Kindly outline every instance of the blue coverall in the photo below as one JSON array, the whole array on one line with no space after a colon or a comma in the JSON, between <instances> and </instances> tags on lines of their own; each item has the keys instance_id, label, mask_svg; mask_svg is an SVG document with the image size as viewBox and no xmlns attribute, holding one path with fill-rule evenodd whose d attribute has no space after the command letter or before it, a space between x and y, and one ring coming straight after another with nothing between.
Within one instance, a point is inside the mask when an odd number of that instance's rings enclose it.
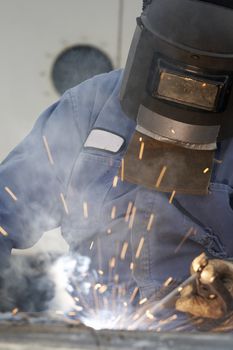
<instances>
[{"instance_id":1,"label":"blue coverall","mask_svg":"<svg viewBox=\"0 0 233 350\"><path fill-rule=\"evenodd\" d=\"M190 262L204 250L209 256L225 259L233 258L232 228L233 224L232 202L233 188L233 145L232 138L220 143L216 151L213 171L208 196L177 195L171 205L168 200L170 195L119 180L117 186L113 186L114 178L118 175L122 159L135 129L135 123L124 114L120 106L119 97L122 75L122 71L113 71L93 78L66 92L60 100L45 111L39 118L30 134L9 155L2 164L0 168L0 225L6 234L0 234L0 259L2 267L10 254L12 248L26 248L36 243L44 231L60 226L64 237L72 250L91 256L93 266L104 271L106 275L109 268L109 261L113 258L112 268L119 274L120 282L128 282L131 274L130 265L134 264L134 279L144 296L150 296L170 276L179 281L189 276ZM84 147L85 142L92 129L103 129L123 137L125 142L121 150L115 153L96 148ZM130 205L135 208L133 226L126 214ZM124 241L129 243L125 258L120 257ZM17 197L17 202L10 196L5 187L9 188ZM46 139L51 155L50 160L46 148ZM144 242L139 255L139 247L142 237ZM153 220L149 231L148 224L152 214ZM63 197L68 208L64 208Z\"/></svg>"}]
</instances>

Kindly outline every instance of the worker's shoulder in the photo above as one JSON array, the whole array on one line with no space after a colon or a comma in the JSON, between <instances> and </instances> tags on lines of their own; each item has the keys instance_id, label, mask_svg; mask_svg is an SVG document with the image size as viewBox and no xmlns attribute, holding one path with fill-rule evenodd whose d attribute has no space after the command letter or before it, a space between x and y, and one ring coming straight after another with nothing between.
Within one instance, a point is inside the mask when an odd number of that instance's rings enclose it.
<instances>
[{"instance_id":1,"label":"worker's shoulder","mask_svg":"<svg viewBox=\"0 0 233 350\"><path fill-rule=\"evenodd\" d=\"M123 70L114 70L110 72L98 75L95 76L90 79L89 79L69 90L70 94L74 97L72 98L77 98L80 96L90 99L90 98L95 99L96 95L99 94L98 98L102 99L106 98L110 95L111 95L113 91L117 89L121 80Z\"/></svg>"},{"instance_id":2,"label":"worker's shoulder","mask_svg":"<svg viewBox=\"0 0 233 350\"><path fill-rule=\"evenodd\" d=\"M67 92L70 96L70 101L72 104L72 109L74 118L78 127L79 133L83 140L85 140L88 134L98 118L101 116L105 119L100 122L104 125L109 115L110 111L114 110L118 116L121 115L121 109L119 101L119 92L121 84L122 70L116 70L108 73L96 76L86 81L71 89ZM104 109L106 113L101 113Z\"/></svg>"}]
</instances>

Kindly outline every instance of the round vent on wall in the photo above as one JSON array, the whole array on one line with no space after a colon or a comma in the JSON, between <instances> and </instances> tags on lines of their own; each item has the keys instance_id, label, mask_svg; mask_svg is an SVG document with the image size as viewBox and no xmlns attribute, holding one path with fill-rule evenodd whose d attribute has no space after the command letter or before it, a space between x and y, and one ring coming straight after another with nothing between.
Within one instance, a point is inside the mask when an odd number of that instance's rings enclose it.
<instances>
[{"instance_id":1,"label":"round vent on wall","mask_svg":"<svg viewBox=\"0 0 233 350\"><path fill-rule=\"evenodd\" d=\"M86 45L79 45L67 49L60 54L59 54L54 63L52 69L52 80L54 85L56 89L59 94L63 94L67 89L71 88L88 79L95 75L111 71L113 67L112 63L109 57L103 52L99 49L95 47Z\"/></svg>"}]
</instances>

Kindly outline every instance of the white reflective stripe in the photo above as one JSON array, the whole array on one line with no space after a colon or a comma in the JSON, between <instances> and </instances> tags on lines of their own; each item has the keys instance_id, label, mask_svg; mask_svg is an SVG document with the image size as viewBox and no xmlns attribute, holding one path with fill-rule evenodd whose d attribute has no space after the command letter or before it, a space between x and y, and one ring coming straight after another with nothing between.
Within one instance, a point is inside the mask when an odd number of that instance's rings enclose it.
<instances>
[{"instance_id":1,"label":"white reflective stripe","mask_svg":"<svg viewBox=\"0 0 233 350\"><path fill-rule=\"evenodd\" d=\"M84 145L85 148L90 147L98 149L100 149L116 153L119 151L122 146L124 142L124 139L120 136L104 130L98 129L93 129L89 135Z\"/></svg>"}]
</instances>

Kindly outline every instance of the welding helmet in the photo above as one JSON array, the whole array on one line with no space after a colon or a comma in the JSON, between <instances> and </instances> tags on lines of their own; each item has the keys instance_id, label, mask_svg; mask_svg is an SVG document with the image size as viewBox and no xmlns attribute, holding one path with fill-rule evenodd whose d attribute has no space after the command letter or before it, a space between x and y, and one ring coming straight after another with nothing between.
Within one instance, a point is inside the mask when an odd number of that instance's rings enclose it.
<instances>
[{"instance_id":1,"label":"welding helmet","mask_svg":"<svg viewBox=\"0 0 233 350\"><path fill-rule=\"evenodd\" d=\"M128 181L166 192L174 191L178 193L199 194L207 194L217 142L233 136L233 92L232 88L233 78L233 5L231 0L200 1L196 0L147 0L144 10L137 20L137 25L130 49L121 87L120 98L121 106L126 115L136 121L136 131L132 139L125 156L125 177Z\"/></svg>"}]
</instances>

